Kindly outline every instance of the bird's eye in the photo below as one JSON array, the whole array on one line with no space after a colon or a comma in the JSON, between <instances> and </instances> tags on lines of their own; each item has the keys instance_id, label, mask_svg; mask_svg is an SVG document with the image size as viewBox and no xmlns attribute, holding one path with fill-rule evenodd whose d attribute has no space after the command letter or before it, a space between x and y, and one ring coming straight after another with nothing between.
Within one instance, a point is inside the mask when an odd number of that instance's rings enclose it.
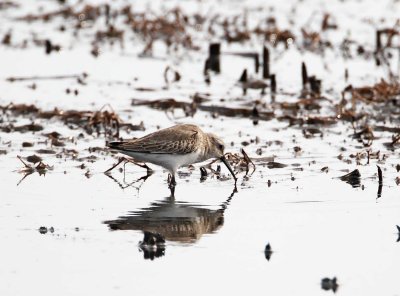
<instances>
[{"instance_id":1,"label":"bird's eye","mask_svg":"<svg viewBox=\"0 0 400 296\"><path fill-rule=\"evenodd\" d=\"M224 150L224 146L221 144L219 144L219 148L220 150Z\"/></svg>"}]
</instances>

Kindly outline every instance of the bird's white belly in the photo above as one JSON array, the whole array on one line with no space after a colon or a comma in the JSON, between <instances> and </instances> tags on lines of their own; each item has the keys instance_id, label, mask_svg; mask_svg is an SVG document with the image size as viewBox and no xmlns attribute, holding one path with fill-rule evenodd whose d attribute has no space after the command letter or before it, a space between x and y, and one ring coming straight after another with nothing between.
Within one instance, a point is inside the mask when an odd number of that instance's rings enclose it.
<instances>
[{"instance_id":1,"label":"bird's white belly","mask_svg":"<svg viewBox=\"0 0 400 296\"><path fill-rule=\"evenodd\" d=\"M126 151L121 151L121 152L133 158L138 161L148 162L157 165L161 166L169 170L170 172L175 173L178 168L182 166L189 165L198 162L202 161L200 154L196 152L184 154L162 154L142 153Z\"/></svg>"}]
</instances>

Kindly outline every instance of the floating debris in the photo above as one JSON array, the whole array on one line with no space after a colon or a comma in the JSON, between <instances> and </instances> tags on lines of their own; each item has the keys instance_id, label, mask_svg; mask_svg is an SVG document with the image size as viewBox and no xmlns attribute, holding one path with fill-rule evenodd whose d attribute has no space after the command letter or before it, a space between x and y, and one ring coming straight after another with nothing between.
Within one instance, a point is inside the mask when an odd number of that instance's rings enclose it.
<instances>
[{"instance_id":1,"label":"floating debris","mask_svg":"<svg viewBox=\"0 0 400 296\"><path fill-rule=\"evenodd\" d=\"M152 108L166 111L171 110L178 109L182 109L187 116L192 116L199 110L210 113L215 117L219 116L234 117L239 117L252 118L254 110L249 108L233 108L229 107L212 105L200 104L196 103L195 101L191 103L187 102L178 101L174 99L165 99L153 100L145 101L147 100L132 99L132 106L148 106ZM262 111L258 110L258 120L265 120L265 121L273 119L275 117L274 112L268 111Z\"/></svg>"},{"instance_id":2,"label":"floating debris","mask_svg":"<svg viewBox=\"0 0 400 296\"><path fill-rule=\"evenodd\" d=\"M263 29L259 27L256 27L254 31L255 34L263 36L275 47L277 47L279 43L283 43L286 49L288 49L291 44L295 41L295 37L293 33L291 31L287 30L281 30L276 27L269 29Z\"/></svg>"},{"instance_id":3,"label":"floating debris","mask_svg":"<svg viewBox=\"0 0 400 296\"><path fill-rule=\"evenodd\" d=\"M382 172L381 168L377 165L378 173L379 182L377 195L377 199L381 197L383 184L383 179Z\"/></svg>"},{"instance_id":4,"label":"floating debris","mask_svg":"<svg viewBox=\"0 0 400 296\"><path fill-rule=\"evenodd\" d=\"M360 187L361 185L361 175L358 169L356 169L349 173L338 178L341 178L339 179L349 184L354 188Z\"/></svg>"},{"instance_id":5,"label":"floating debris","mask_svg":"<svg viewBox=\"0 0 400 296\"><path fill-rule=\"evenodd\" d=\"M209 55L206 61L205 65L205 71L211 70L217 73L219 73L221 72L220 65L220 43L211 43L209 47Z\"/></svg>"},{"instance_id":6,"label":"floating debris","mask_svg":"<svg viewBox=\"0 0 400 296\"><path fill-rule=\"evenodd\" d=\"M331 22L332 17L331 14L327 13L325 13L323 19L321 26L321 30L323 31L330 30L335 30L339 27L338 26L335 22Z\"/></svg>"},{"instance_id":7,"label":"floating debris","mask_svg":"<svg viewBox=\"0 0 400 296\"><path fill-rule=\"evenodd\" d=\"M270 77L271 92L274 93L276 93L277 86L276 82L276 78L275 74L271 74ZM263 90L264 92L264 89Z\"/></svg>"},{"instance_id":8,"label":"floating debris","mask_svg":"<svg viewBox=\"0 0 400 296\"><path fill-rule=\"evenodd\" d=\"M177 71L173 69L169 66L168 65L164 71L164 80L167 85L170 85L168 84L180 81L181 77L181 74ZM172 72L173 78L169 78L169 73Z\"/></svg>"},{"instance_id":9,"label":"floating debris","mask_svg":"<svg viewBox=\"0 0 400 296\"><path fill-rule=\"evenodd\" d=\"M246 163L246 176L248 175L249 171L249 166L251 165L253 168L253 170L251 174L255 173L256 167L254 163L249 157L243 148L242 147L241 151L243 155L243 158Z\"/></svg>"},{"instance_id":10,"label":"floating debris","mask_svg":"<svg viewBox=\"0 0 400 296\"><path fill-rule=\"evenodd\" d=\"M287 165L282 163L271 161L267 163L267 167L270 169L281 168L287 167Z\"/></svg>"},{"instance_id":11,"label":"floating debris","mask_svg":"<svg viewBox=\"0 0 400 296\"><path fill-rule=\"evenodd\" d=\"M208 175L207 171L204 167L200 167L200 175L201 173L200 181L202 182L206 180Z\"/></svg>"},{"instance_id":12,"label":"floating debris","mask_svg":"<svg viewBox=\"0 0 400 296\"><path fill-rule=\"evenodd\" d=\"M120 30L116 28L116 27L112 25L108 25L107 29L105 30L100 30L96 32L94 45L100 42L104 42L105 40L109 41L110 44L112 44L116 41L120 42L121 47L123 47L124 35L124 30Z\"/></svg>"},{"instance_id":13,"label":"floating debris","mask_svg":"<svg viewBox=\"0 0 400 296\"><path fill-rule=\"evenodd\" d=\"M323 278L321 281L321 288L324 290L331 290L335 293L337 290L339 286L337 282L337 278L335 277L331 279L329 278Z\"/></svg>"},{"instance_id":14,"label":"floating debris","mask_svg":"<svg viewBox=\"0 0 400 296\"><path fill-rule=\"evenodd\" d=\"M42 158L36 155L33 155L29 156L25 159L29 162L35 164L42 161Z\"/></svg>"},{"instance_id":15,"label":"floating debris","mask_svg":"<svg viewBox=\"0 0 400 296\"><path fill-rule=\"evenodd\" d=\"M302 150L303 149L299 146L294 146L296 147L293 147L294 152L296 153L300 153Z\"/></svg>"},{"instance_id":16,"label":"floating debris","mask_svg":"<svg viewBox=\"0 0 400 296\"><path fill-rule=\"evenodd\" d=\"M26 148L31 147L35 146L34 145L34 143L28 142L23 142L22 145L22 147Z\"/></svg>"},{"instance_id":17,"label":"floating debris","mask_svg":"<svg viewBox=\"0 0 400 296\"><path fill-rule=\"evenodd\" d=\"M263 79L268 79L270 75L270 57L269 50L265 45L263 48Z\"/></svg>"},{"instance_id":18,"label":"floating debris","mask_svg":"<svg viewBox=\"0 0 400 296\"><path fill-rule=\"evenodd\" d=\"M354 102L359 101L366 103L381 103L389 101L387 100L395 99L400 93L400 83L394 82L389 83L382 79L381 81L372 86L368 86L355 88L350 85L343 90L343 94L347 93L351 93L351 98Z\"/></svg>"},{"instance_id":19,"label":"floating debris","mask_svg":"<svg viewBox=\"0 0 400 296\"><path fill-rule=\"evenodd\" d=\"M1 131L9 133L14 131L23 133L30 132L35 132L43 130L43 126L38 124L32 123L30 124L23 125L17 126L13 126L15 125L11 124L4 126L0 127L0 129Z\"/></svg>"},{"instance_id":20,"label":"floating debris","mask_svg":"<svg viewBox=\"0 0 400 296\"><path fill-rule=\"evenodd\" d=\"M268 85L265 81L257 79L249 78L248 77L247 73L247 69L244 69L238 81L241 86L243 91L243 95L246 95L247 91L247 89L252 89L261 90L261 94L265 94L265 90L268 86ZM270 76L271 80L276 78ZM276 85L275 83L275 87L276 89ZM272 84L271 87L272 89Z\"/></svg>"},{"instance_id":21,"label":"floating debris","mask_svg":"<svg viewBox=\"0 0 400 296\"><path fill-rule=\"evenodd\" d=\"M301 68L302 84L304 89L307 85L308 81L308 77L306 65L304 62L302 62Z\"/></svg>"},{"instance_id":22,"label":"floating debris","mask_svg":"<svg viewBox=\"0 0 400 296\"><path fill-rule=\"evenodd\" d=\"M50 166L46 164L45 164L41 161L34 167L24 162L22 158L19 156L16 157L22 162L24 166L23 168L19 170L19 172L24 174L23 178L18 182L17 186L28 176L34 173L34 172L38 172L40 176L46 174L48 170L52 170L54 168ZM37 158L34 159L37 160Z\"/></svg>"},{"instance_id":23,"label":"floating debris","mask_svg":"<svg viewBox=\"0 0 400 296\"><path fill-rule=\"evenodd\" d=\"M58 153L54 150L50 149L40 149L36 150L37 153L42 154L54 154Z\"/></svg>"},{"instance_id":24,"label":"floating debris","mask_svg":"<svg viewBox=\"0 0 400 296\"><path fill-rule=\"evenodd\" d=\"M122 127L125 131L144 130L143 122L138 125L123 122L109 104L105 105L97 111L86 111L68 110L64 111L57 108L51 111L43 111L33 105L26 105L22 104L18 105L10 104L5 106L0 106L0 109L5 113L9 112L15 115L25 116L26 115L33 115L39 118L44 119L58 118L68 126L76 126L85 130L89 134L93 134L94 131L99 135L103 133L107 136L115 137L119 137L119 132ZM15 131L24 132L30 131L34 132L43 130L43 126L35 123L30 124L14 127L16 126L10 125L0 126L0 130L7 132ZM53 146L63 146L63 144L59 141L53 140Z\"/></svg>"},{"instance_id":25,"label":"floating debris","mask_svg":"<svg viewBox=\"0 0 400 296\"><path fill-rule=\"evenodd\" d=\"M53 51L59 52L61 48L61 46L59 45L54 44L48 39L46 39L44 43L45 49L45 53L48 55Z\"/></svg>"},{"instance_id":26,"label":"floating debris","mask_svg":"<svg viewBox=\"0 0 400 296\"><path fill-rule=\"evenodd\" d=\"M83 79L87 77L87 75L88 74L84 73L80 75L65 75L45 76L37 76L17 77L10 77L6 79L6 81L11 82L25 81L36 80L54 80L73 79Z\"/></svg>"},{"instance_id":27,"label":"floating debris","mask_svg":"<svg viewBox=\"0 0 400 296\"><path fill-rule=\"evenodd\" d=\"M273 252L270 244L268 243L265 248L264 252L265 256L265 258L269 261L271 257Z\"/></svg>"},{"instance_id":28,"label":"floating debris","mask_svg":"<svg viewBox=\"0 0 400 296\"><path fill-rule=\"evenodd\" d=\"M38 230L40 234L46 234L48 231L47 227L43 226L40 226Z\"/></svg>"}]
</instances>

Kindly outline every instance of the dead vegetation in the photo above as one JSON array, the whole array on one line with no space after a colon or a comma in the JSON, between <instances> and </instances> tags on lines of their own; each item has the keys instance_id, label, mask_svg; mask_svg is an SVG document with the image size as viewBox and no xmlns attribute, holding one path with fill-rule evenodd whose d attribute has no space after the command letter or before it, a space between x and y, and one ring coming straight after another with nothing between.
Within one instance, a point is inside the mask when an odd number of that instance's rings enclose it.
<instances>
[{"instance_id":1,"label":"dead vegetation","mask_svg":"<svg viewBox=\"0 0 400 296\"><path fill-rule=\"evenodd\" d=\"M34 161L33 159L28 157L29 161L34 163L38 163L37 165L33 166L29 164L28 164L19 156L16 157L21 161L24 166L18 171L23 174L25 174L24 175L20 181L18 182L17 186L28 176L36 172L41 176L46 174L49 170L53 170L53 167L46 164L41 161L41 158L37 157L35 157Z\"/></svg>"},{"instance_id":2,"label":"dead vegetation","mask_svg":"<svg viewBox=\"0 0 400 296\"><path fill-rule=\"evenodd\" d=\"M377 64L384 66L390 63L390 49L396 49L399 36L398 25L377 29L375 50L346 36L340 43L330 41L326 32L340 29L335 16L324 11L317 27L301 26L297 31L290 27L283 27L272 13L258 23L250 25L248 11L227 17L216 12L205 15L197 12L189 14L176 7L157 13L148 8L146 12L137 12L132 5L117 8L110 4L93 5L89 4L70 5L61 1L59 8L49 12L40 12L19 17L20 22L40 22L49 23L58 18L68 21L58 29L65 33L70 33L77 37L82 36L81 31L89 36L92 56L99 56L103 45L118 43L124 48L124 43L139 40L144 48L141 56L153 56L154 43L161 41L169 51L198 51L203 45L204 40L221 40L224 44L258 42L260 49L241 52L223 51L220 42L210 43L203 74L206 84L210 86L213 75L222 74L221 61L225 55L238 56L253 61L256 75L262 66L262 79L247 79L247 68L244 72L246 79L240 85L244 90L248 88L262 90L259 97L250 99L233 97L228 92L225 97L218 98L212 93L196 93L186 100L167 97L149 100L140 97L132 100L132 108L144 106L165 112L171 120L195 116L199 112L206 113L211 120L223 117L250 119L255 126L265 121L276 120L287 123L287 127L300 130L305 139L322 139L340 124L349 129L348 140L355 142L364 150L346 158L341 152L339 160L349 163L354 159L358 164L368 154L368 162L375 156L371 149L374 142L385 137L384 147L394 151L400 146L399 111L400 85L394 73L372 85L357 86L350 83L349 76L353 69L344 69L347 86L340 93L325 89L325 82L303 63L298 67L302 81L301 90L289 93L285 91L285 81L276 81L282 78L282 73L271 73L278 55L292 46L301 53L308 51L323 56L326 50L338 51L346 58L360 57L366 59L376 58ZM144 122L135 125L125 122L108 104L97 110L42 110L34 105L12 104L0 106L3 117L0 123L0 131L7 133L40 133L50 120L57 119L71 129L79 129L87 134L108 139L120 138L120 131L144 131ZM33 81L29 87L33 90L37 88L36 82L44 80L75 80L80 85L88 85L88 74L70 75L9 77L5 80L12 83ZM45 134L47 148L35 150L40 155L55 154L62 148L65 154L77 157L77 150L64 148L69 139L56 132ZM134 86L135 92L163 91L178 85L185 78L177 67L167 66L164 71L165 88ZM249 168L254 164L243 150L241 155L233 154L226 155L236 172L245 172L245 176L250 175ZM46 54L56 53L63 50L64 45L36 34L31 40L34 45L44 47ZM17 46L14 42L13 31L9 30L2 36L2 46ZM287 165L273 160L263 164L272 169L282 168ZM202 179L208 177L210 173L204 167L201 172ZM79 90L67 88L65 92L78 95ZM207 167L215 175L221 177L218 169ZM29 123L18 124L18 118L29 119ZM3 10L12 6L12 2L5 2ZM29 148L35 144L26 142L22 147ZM302 151L302 146L297 146L297 152ZM248 145L247 141L242 141L242 146ZM265 97L268 92L270 99Z\"/></svg>"},{"instance_id":3,"label":"dead vegetation","mask_svg":"<svg viewBox=\"0 0 400 296\"><path fill-rule=\"evenodd\" d=\"M30 118L33 120L49 120L53 118L57 118L70 128L74 129L79 128L83 129L88 134L96 133L98 136L103 135L106 137L117 138L119 137L120 128L126 131L144 130L143 122L137 125L123 122L109 104L95 111L61 110L57 108L50 111L44 111L34 105L16 104L11 104L3 106L0 106L0 110L2 111L4 116L13 117L13 118L21 116ZM11 132L15 131L22 132L35 132L43 130L43 126L35 123L19 126L15 126L11 121L0 124L0 129L4 132ZM62 146L54 134L51 140L54 146Z\"/></svg>"},{"instance_id":4,"label":"dead vegetation","mask_svg":"<svg viewBox=\"0 0 400 296\"><path fill-rule=\"evenodd\" d=\"M373 103L381 103L390 102L388 103L397 102L400 98L400 84L396 81L389 83L382 79L381 81L372 86L357 87L353 87L352 85L347 86L343 91L343 97L347 94L351 95L352 104L356 104L356 101L360 101L368 104Z\"/></svg>"},{"instance_id":5,"label":"dead vegetation","mask_svg":"<svg viewBox=\"0 0 400 296\"><path fill-rule=\"evenodd\" d=\"M355 170L347 174L340 177L340 181L341 180L349 184L353 187L360 187L361 185L361 175L358 169Z\"/></svg>"},{"instance_id":6,"label":"dead vegetation","mask_svg":"<svg viewBox=\"0 0 400 296\"><path fill-rule=\"evenodd\" d=\"M232 167L235 173L235 174L239 174L245 172L243 179L248 179L254 173L256 169L256 165L254 163L243 149L241 149L241 155L237 153L226 153L225 157ZM216 168L212 166L220 160L216 159L211 161L206 165L200 168L201 178L202 182L206 180L209 175L223 181L230 179L221 173L221 166L217 164Z\"/></svg>"}]
</instances>

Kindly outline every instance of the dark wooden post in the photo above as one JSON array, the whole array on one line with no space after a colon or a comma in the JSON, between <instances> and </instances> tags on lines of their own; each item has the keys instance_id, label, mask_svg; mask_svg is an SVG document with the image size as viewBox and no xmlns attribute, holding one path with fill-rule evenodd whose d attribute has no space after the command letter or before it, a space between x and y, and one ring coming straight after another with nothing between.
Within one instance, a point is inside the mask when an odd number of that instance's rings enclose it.
<instances>
[{"instance_id":1,"label":"dark wooden post","mask_svg":"<svg viewBox=\"0 0 400 296\"><path fill-rule=\"evenodd\" d=\"M269 62L270 64L269 57L269 51L267 47L265 45L263 48L263 79L268 79L270 74L270 67Z\"/></svg>"}]
</instances>

